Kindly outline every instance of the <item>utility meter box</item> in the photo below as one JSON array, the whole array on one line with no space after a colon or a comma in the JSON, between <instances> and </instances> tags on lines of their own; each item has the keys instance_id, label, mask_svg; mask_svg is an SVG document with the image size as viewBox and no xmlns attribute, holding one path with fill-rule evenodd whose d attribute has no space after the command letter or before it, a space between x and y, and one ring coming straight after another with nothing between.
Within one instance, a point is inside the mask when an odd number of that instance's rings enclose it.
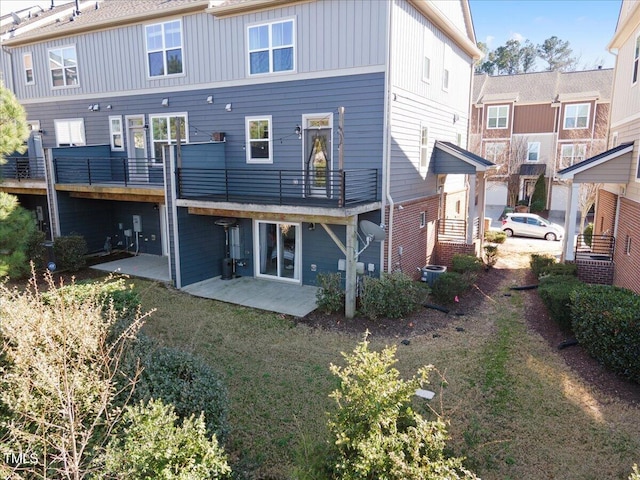
<instances>
[{"instance_id":1,"label":"utility meter box","mask_svg":"<svg viewBox=\"0 0 640 480\"><path fill-rule=\"evenodd\" d=\"M139 215L133 215L133 231L138 233L142 232L141 216Z\"/></svg>"}]
</instances>

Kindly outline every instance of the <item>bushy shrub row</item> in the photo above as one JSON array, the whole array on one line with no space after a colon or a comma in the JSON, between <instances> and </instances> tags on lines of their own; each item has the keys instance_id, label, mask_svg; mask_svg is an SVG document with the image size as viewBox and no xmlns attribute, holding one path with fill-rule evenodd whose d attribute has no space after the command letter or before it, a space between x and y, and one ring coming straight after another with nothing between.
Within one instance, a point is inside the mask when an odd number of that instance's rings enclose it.
<instances>
[{"instance_id":1,"label":"bushy shrub row","mask_svg":"<svg viewBox=\"0 0 640 480\"><path fill-rule=\"evenodd\" d=\"M401 318L416 311L425 302L428 291L426 284L414 280L402 272L394 272L389 274L383 273L380 278L368 277L363 277L362 291L360 297L360 310L367 318L374 319L379 317L394 318Z\"/></svg>"},{"instance_id":2,"label":"bushy shrub row","mask_svg":"<svg viewBox=\"0 0 640 480\"><path fill-rule=\"evenodd\" d=\"M535 276L538 278L546 272L548 268L557 263L556 259L553 255L547 254L532 254L530 258L530 266Z\"/></svg>"},{"instance_id":3,"label":"bushy shrub row","mask_svg":"<svg viewBox=\"0 0 640 480\"><path fill-rule=\"evenodd\" d=\"M571 297L571 310L573 330L577 339L592 356L609 368L631 379L636 382L640 383L640 296L629 290L618 287L601 285L589 285L575 290Z\"/></svg>"},{"instance_id":4,"label":"bushy shrub row","mask_svg":"<svg viewBox=\"0 0 640 480\"><path fill-rule=\"evenodd\" d=\"M70 235L55 238L53 248L58 269L65 270L76 271L86 266L86 255L88 251L87 243L83 236L79 235Z\"/></svg>"},{"instance_id":5,"label":"bushy shrub row","mask_svg":"<svg viewBox=\"0 0 640 480\"><path fill-rule=\"evenodd\" d=\"M542 277L539 284L538 293L545 304L549 313L552 317L559 325L561 329L568 332L571 331L571 296L574 291L584 285L576 276L570 275L551 275Z\"/></svg>"},{"instance_id":6,"label":"bushy shrub row","mask_svg":"<svg viewBox=\"0 0 640 480\"><path fill-rule=\"evenodd\" d=\"M340 311L344 309L345 293L342 284L342 278L339 271L334 273L319 273L316 278L316 282L318 287L316 298L317 308L323 312L328 314Z\"/></svg>"},{"instance_id":7,"label":"bushy shrub row","mask_svg":"<svg viewBox=\"0 0 640 480\"><path fill-rule=\"evenodd\" d=\"M460 297L471 288L477 279L478 273L485 269L482 260L473 255L461 254L457 254L452 257L452 266L450 270L438 276L434 282L431 291L432 298L437 302L443 304L453 304L456 297Z\"/></svg>"},{"instance_id":8,"label":"bushy shrub row","mask_svg":"<svg viewBox=\"0 0 640 480\"><path fill-rule=\"evenodd\" d=\"M503 244L507 239L506 233L500 230L486 230L484 235L485 241L492 243L499 244Z\"/></svg>"}]
</instances>

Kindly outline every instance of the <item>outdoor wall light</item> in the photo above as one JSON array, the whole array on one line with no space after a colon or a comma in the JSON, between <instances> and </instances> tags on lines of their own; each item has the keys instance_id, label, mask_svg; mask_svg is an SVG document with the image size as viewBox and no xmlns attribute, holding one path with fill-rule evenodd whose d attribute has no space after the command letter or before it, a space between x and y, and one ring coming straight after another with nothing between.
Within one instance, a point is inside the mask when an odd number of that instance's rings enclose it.
<instances>
[{"instance_id":1,"label":"outdoor wall light","mask_svg":"<svg viewBox=\"0 0 640 480\"><path fill-rule=\"evenodd\" d=\"M164 107L168 107L169 105L169 99L167 98L163 98L161 104Z\"/></svg>"},{"instance_id":2,"label":"outdoor wall light","mask_svg":"<svg viewBox=\"0 0 640 480\"><path fill-rule=\"evenodd\" d=\"M232 105L233 104L230 103L226 104L225 109L227 112L231 112L232 110Z\"/></svg>"},{"instance_id":3,"label":"outdoor wall light","mask_svg":"<svg viewBox=\"0 0 640 480\"><path fill-rule=\"evenodd\" d=\"M300 125L296 125L295 130L294 129L295 134L297 134L299 139L303 138L302 137L302 129Z\"/></svg>"},{"instance_id":4,"label":"outdoor wall light","mask_svg":"<svg viewBox=\"0 0 640 480\"><path fill-rule=\"evenodd\" d=\"M112 109L112 105L110 104L109 103L106 107L107 110L111 110Z\"/></svg>"},{"instance_id":5,"label":"outdoor wall light","mask_svg":"<svg viewBox=\"0 0 640 480\"><path fill-rule=\"evenodd\" d=\"M93 108L94 113L95 111L99 111L100 110L100 106L99 104L95 104L94 103Z\"/></svg>"},{"instance_id":6,"label":"outdoor wall light","mask_svg":"<svg viewBox=\"0 0 640 480\"><path fill-rule=\"evenodd\" d=\"M211 95L209 95L206 100L207 103L209 104L213 104L213 96Z\"/></svg>"}]
</instances>

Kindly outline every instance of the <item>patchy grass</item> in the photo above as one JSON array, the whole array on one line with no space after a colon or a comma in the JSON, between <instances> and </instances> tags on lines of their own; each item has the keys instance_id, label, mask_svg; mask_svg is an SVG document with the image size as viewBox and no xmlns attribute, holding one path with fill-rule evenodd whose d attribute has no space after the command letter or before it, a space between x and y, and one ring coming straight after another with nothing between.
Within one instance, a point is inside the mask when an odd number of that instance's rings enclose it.
<instances>
[{"instance_id":1,"label":"patchy grass","mask_svg":"<svg viewBox=\"0 0 640 480\"><path fill-rule=\"evenodd\" d=\"M439 393L431 405L450 419L450 449L452 454L468 456L467 465L484 479L577 479L628 478L633 463L640 461L640 410L591 389L569 370L560 357L524 325L522 293L516 291L506 297L507 286L486 301L480 310L459 318L437 334L412 337L410 345L398 345L398 369L408 377L421 365L434 364L443 378L434 378L432 388ZM338 384L328 371L330 363L342 364L341 352L350 352L361 338L341 333L316 330L293 322L285 316L196 298L155 283L135 279L145 309L157 308L144 329L166 344L184 348L204 358L223 374L229 388L231 433L227 448L238 479L290 479L293 463L315 441L326 437L326 412L333 407L328 395ZM399 338L370 338L372 349L401 341ZM514 271L513 282L523 278L523 271Z\"/></svg>"}]
</instances>

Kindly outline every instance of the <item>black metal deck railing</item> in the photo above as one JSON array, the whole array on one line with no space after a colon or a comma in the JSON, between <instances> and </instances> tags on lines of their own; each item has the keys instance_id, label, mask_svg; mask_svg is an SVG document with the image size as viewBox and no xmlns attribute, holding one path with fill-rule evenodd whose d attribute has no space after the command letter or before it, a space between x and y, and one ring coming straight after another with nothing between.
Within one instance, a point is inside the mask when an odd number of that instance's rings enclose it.
<instances>
[{"instance_id":1,"label":"black metal deck railing","mask_svg":"<svg viewBox=\"0 0 640 480\"><path fill-rule=\"evenodd\" d=\"M302 170L255 169L251 168L235 169L177 168L177 194L179 199L193 199L220 202L230 202L283 205L303 205L327 207L344 207L378 201L380 197L378 173L378 169L328 170L324 176L313 176Z\"/></svg>"},{"instance_id":2,"label":"black metal deck railing","mask_svg":"<svg viewBox=\"0 0 640 480\"><path fill-rule=\"evenodd\" d=\"M591 261L595 260L607 262L612 262L615 248L615 238L613 235L605 234L597 234L587 235L581 234L577 236L575 254L575 261Z\"/></svg>"},{"instance_id":3,"label":"black metal deck railing","mask_svg":"<svg viewBox=\"0 0 640 480\"><path fill-rule=\"evenodd\" d=\"M45 174L44 157L36 157L32 158L26 157L5 157L6 163L0 165L0 178L20 181L24 180L45 179Z\"/></svg>"},{"instance_id":4,"label":"black metal deck railing","mask_svg":"<svg viewBox=\"0 0 640 480\"><path fill-rule=\"evenodd\" d=\"M109 184L125 186L137 186L141 185L162 186L164 182L162 165L154 163L150 158L99 157L82 158L75 157L57 157L53 161L56 183L65 184L86 184L90 185L101 184Z\"/></svg>"}]
</instances>

